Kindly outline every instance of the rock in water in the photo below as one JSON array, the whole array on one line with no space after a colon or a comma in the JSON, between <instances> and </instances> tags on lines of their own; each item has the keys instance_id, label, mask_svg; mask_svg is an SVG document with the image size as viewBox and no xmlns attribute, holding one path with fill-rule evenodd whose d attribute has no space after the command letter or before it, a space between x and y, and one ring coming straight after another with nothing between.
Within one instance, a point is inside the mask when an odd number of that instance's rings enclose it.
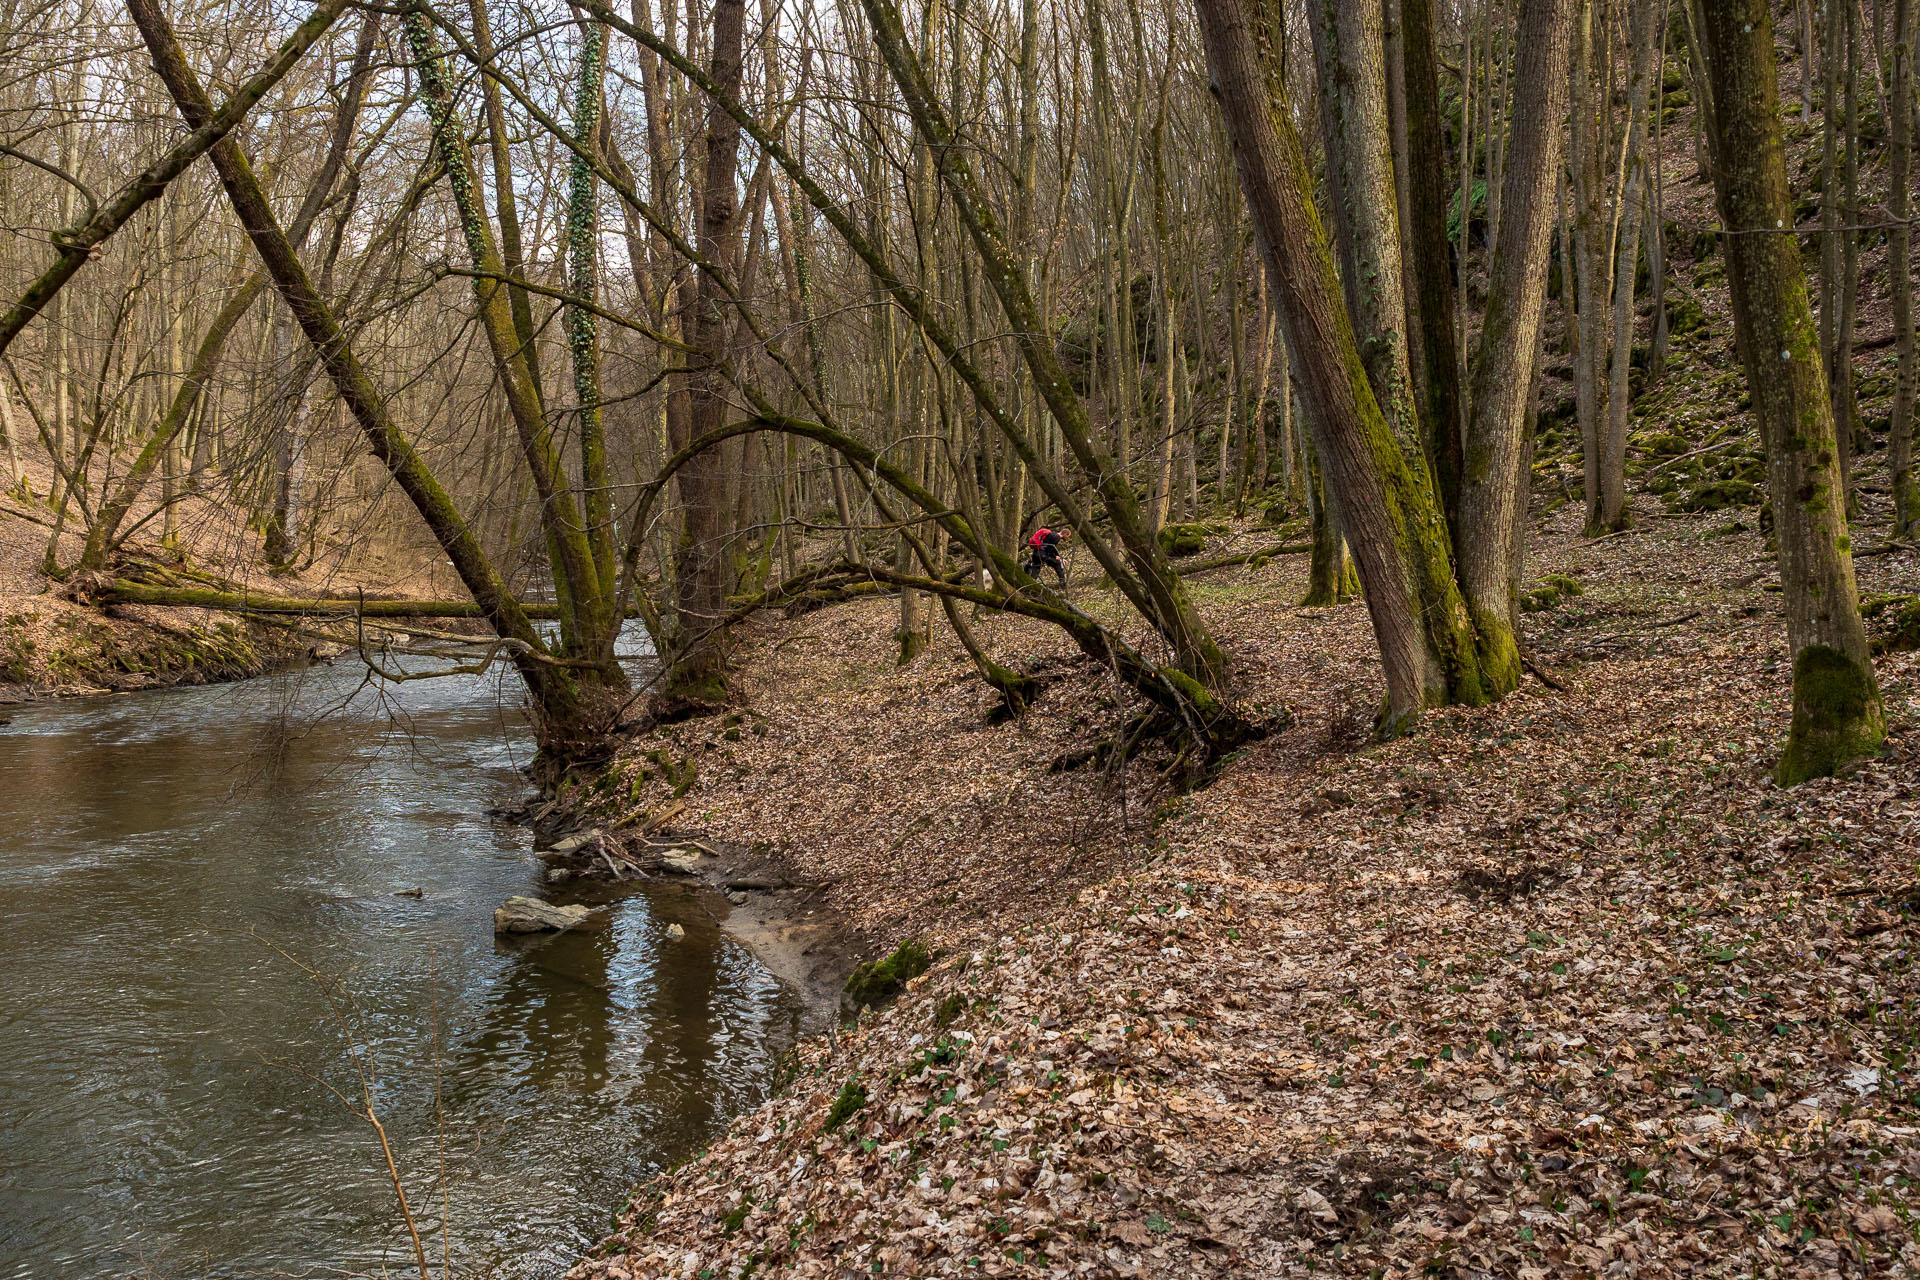
<instances>
[{"instance_id":1,"label":"rock in water","mask_svg":"<svg viewBox=\"0 0 1920 1280\"><path fill-rule=\"evenodd\" d=\"M666 935L669 940L677 941L684 940L686 936L686 932L683 926L677 923L672 923L667 926Z\"/></svg>"},{"instance_id":2,"label":"rock in water","mask_svg":"<svg viewBox=\"0 0 1920 1280\"><path fill-rule=\"evenodd\" d=\"M591 914L590 908L580 905L557 905L522 896L508 897L494 913L495 933L516 934L565 930L585 922Z\"/></svg>"}]
</instances>

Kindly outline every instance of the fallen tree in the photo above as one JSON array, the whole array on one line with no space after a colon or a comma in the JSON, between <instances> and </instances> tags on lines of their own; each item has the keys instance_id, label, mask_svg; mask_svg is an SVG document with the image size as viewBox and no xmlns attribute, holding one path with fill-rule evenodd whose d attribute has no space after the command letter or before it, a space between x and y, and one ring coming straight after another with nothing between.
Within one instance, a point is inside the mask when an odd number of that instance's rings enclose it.
<instances>
[{"instance_id":1,"label":"fallen tree","mask_svg":"<svg viewBox=\"0 0 1920 1280\"><path fill-rule=\"evenodd\" d=\"M229 612L320 617L329 616L379 618L485 618L485 612L474 601L402 599L363 597L315 597L279 596L207 587L157 586L118 579L87 594L88 601L104 605L127 604L197 608ZM524 603L520 606L527 618L553 621L560 617L558 604Z\"/></svg>"}]
</instances>

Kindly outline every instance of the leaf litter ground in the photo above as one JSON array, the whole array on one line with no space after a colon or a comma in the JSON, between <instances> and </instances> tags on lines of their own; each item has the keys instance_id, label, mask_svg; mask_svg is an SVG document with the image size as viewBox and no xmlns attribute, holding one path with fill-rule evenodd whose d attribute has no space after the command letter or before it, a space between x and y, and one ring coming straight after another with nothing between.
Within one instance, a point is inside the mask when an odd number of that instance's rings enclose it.
<instances>
[{"instance_id":1,"label":"leaf litter ground","mask_svg":"<svg viewBox=\"0 0 1920 1280\"><path fill-rule=\"evenodd\" d=\"M776 1094L690 1162L638 1189L613 1234L575 1276L1757 1276L1895 1275L1920 1271L1920 1123L1914 947L1920 923L1920 660L1896 653L1878 663L1893 726L1886 755L1848 777L1781 791L1768 778L1790 709L1783 629L1759 538L1647 511L1631 533L1586 543L1569 507L1545 518L1534 559L1582 586L1528 623L1536 664L1568 689L1534 680L1494 707L1432 714L1411 739L1375 746L1364 735L1380 681L1362 606L1302 611L1299 558L1194 579L1194 592L1238 658L1243 697L1291 713L1291 726L1242 752L1207 790L1175 796L1143 761L1125 772L1048 772L1051 761L1115 728L1126 709L1107 680L1036 626L983 620L995 648L1052 679L1023 720L986 728L987 697L952 644L895 670L885 603L845 607L766 627L751 638L737 687L738 724L682 723L634 744L622 764L637 808L662 804L669 784L638 776L650 752L697 762L688 813L703 832L753 845L818 882L880 952L918 936L940 957L896 1004L801 1048ZM1863 590L1915 590L1916 557L1907 552L1862 560Z\"/></svg>"}]
</instances>

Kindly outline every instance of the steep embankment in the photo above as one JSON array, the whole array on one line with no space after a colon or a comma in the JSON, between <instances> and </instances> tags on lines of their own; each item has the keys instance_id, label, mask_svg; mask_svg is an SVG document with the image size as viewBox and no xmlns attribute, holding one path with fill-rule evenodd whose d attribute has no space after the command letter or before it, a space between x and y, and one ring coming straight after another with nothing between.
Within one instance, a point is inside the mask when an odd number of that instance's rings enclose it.
<instances>
[{"instance_id":1,"label":"steep embankment","mask_svg":"<svg viewBox=\"0 0 1920 1280\"><path fill-rule=\"evenodd\" d=\"M1884 1274L1920 1266L1912 1187L1920 1175L1920 1010L1912 956L1920 915L1920 654L1892 651L1879 663L1894 727L1886 757L1849 777L1780 792L1767 776L1789 712L1782 625L1762 539L1717 517L1667 515L1641 496L1633 531L1585 543L1574 506L1544 518L1531 637L1543 672L1494 708L1436 714L1408 741L1369 746L1363 730L1380 691L1362 607L1299 611L1300 558L1199 578L1197 594L1239 658L1249 699L1292 714L1291 726L1245 751L1207 791L1175 798L1140 764L1123 776L1049 771L1050 762L1117 723L1107 683L1038 628L988 621L995 645L1058 678L1023 721L989 727L988 699L950 643L903 671L892 667L885 605L850 606L763 628L750 642L733 719L676 725L632 746L602 793L613 808L657 808L682 789L685 825L785 857L886 949L916 937L937 957L896 1003L802 1049L782 1090L703 1155L639 1190L585 1276L936 1275ZM1865 589L1915 588L1920 560L1904 551L1862 561Z\"/></svg>"}]
</instances>

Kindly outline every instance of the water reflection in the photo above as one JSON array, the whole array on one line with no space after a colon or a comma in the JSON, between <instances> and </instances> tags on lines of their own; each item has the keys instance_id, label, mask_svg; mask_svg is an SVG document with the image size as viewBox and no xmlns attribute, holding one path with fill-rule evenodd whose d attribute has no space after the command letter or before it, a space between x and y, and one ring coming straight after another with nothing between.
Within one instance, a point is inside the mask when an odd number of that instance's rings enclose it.
<instances>
[{"instance_id":1,"label":"water reflection","mask_svg":"<svg viewBox=\"0 0 1920 1280\"><path fill-rule=\"evenodd\" d=\"M319 1082L354 1093L345 1037L315 983L274 946L336 978L354 1001L346 1023L377 1065L375 1095L414 1198L436 1231L444 1147L456 1262L507 1277L551 1275L596 1237L630 1184L711 1135L723 1118L754 1102L797 1025L798 1003L718 929L699 898L672 892L614 902L604 932L496 944L488 915L503 896L538 891L522 833L486 822L484 807L519 796L529 748L507 689L474 677L369 690L346 665L270 680L10 710L0 737L0 1141L0 1276L249 1275L402 1265L411 1259L372 1135Z\"/></svg>"}]
</instances>

